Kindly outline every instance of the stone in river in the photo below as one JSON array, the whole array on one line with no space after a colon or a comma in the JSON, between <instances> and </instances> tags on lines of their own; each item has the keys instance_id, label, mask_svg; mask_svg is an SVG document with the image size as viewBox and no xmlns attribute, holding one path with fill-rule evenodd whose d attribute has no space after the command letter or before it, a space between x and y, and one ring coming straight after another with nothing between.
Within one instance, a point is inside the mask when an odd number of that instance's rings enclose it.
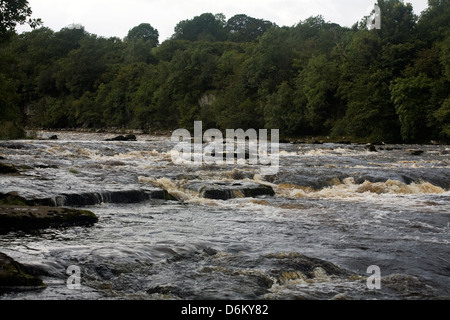
<instances>
[{"instance_id":1,"label":"stone in river","mask_svg":"<svg viewBox=\"0 0 450 320\"><path fill-rule=\"evenodd\" d=\"M19 172L14 166L7 164L0 163L0 174L8 174L17 173Z\"/></svg>"},{"instance_id":2,"label":"stone in river","mask_svg":"<svg viewBox=\"0 0 450 320\"><path fill-rule=\"evenodd\" d=\"M424 151L422 150L407 150L409 151L411 155L418 156L424 154Z\"/></svg>"},{"instance_id":3,"label":"stone in river","mask_svg":"<svg viewBox=\"0 0 450 320\"><path fill-rule=\"evenodd\" d=\"M21 290L42 289L46 287L42 280L34 276L29 274L24 270L24 266L19 263L10 257L0 252L0 293L9 291L14 290Z\"/></svg>"},{"instance_id":4,"label":"stone in river","mask_svg":"<svg viewBox=\"0 0 450 320\"><path fill-rule=\"evenodd\" d=\"M124 135L126 136L120 135L111 139L107 139L106 141L137 141L137 139L135 135L130 134L128 135Z\"/></svg>"},{"instance_id":5,"label":"stone in river","mask_svg":"<svg viewBox=\"0 0 450 320\"><path fill-rule=\"evenodd\" d=\"M242 182L236 183L232 182L202 181L195 181L186 185L184 189L189 192L197 193L197 195L204 198L220 200L226 200L234 198L254 197L263 196L273 196L275 193L273 189L269 186L256 183L246 182Z\"/></svg>"},{"instance_id":6,"label":"stone in river","mask_svg":"<svg viewBox=\"0 0 450 320\"><path fill-rule=\"evenodd\" d=\"M0 205L0 234L4 234L13 231L25 231L49 228L54 227L87 226L92 225L98 221L98 217L92 212L85 210L80 210L65 208L59 208L40 206L32 207L34 206L6 205Z\"/></svg>"}]
</instances>

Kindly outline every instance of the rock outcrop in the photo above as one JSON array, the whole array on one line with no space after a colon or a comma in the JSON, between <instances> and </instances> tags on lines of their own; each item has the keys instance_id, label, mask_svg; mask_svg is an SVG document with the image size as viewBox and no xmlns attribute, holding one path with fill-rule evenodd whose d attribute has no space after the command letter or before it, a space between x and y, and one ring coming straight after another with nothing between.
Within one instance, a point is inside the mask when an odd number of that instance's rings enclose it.
<instances>
[{"instance_id":1,"label":"rock outcrop","mask_svg":"<svg viewBox=\"0 0 450 320\"><path fill-rule=\"evenodd\" d=\"M41 229L52 227L59 227L82 226L92 225L98 222L98 217L92 212L85 210L80 210L65 208L60 208L37 206L38 207L29 206L7 205L0 205L0 234L4 234L13 231L25 231Z\"/></svg>"},{"instance_id":2,"label":"rock outcrop","mask_svg":"<svg viewBox=\"0 0 450 320\"><path fill-rule=\"evenodd\" d=\"M19 172L14 166L7 164L0 163L0 174L10 174L19 173Z\"/></svg>"},{"instance_id":3,"label":"rock outcrop","mask_svg":"<svg viewBox=\"0 0 450 320\"><path fill-rule=\"evenodd\" d=\"M261 196L274 196L275 194L274 190L269 186L256 183L246 182L228 182L194 181L184 186L185 191L192 193L196 193L198 196L209 199L222 200L226 200L234 198L256 197Z\"/></svg>"},{"instance_id":4,"label":"rock outcrop","mask_svg":"<svg viewBox=\"0 0 450 320\"><path fill-rule=\"evenodd\" d=\"M111 139L107 139L106 141L137 141L137 139L135 135L130 134L128 135L124 135L126 136L120 135Z\"/></svg>"},{"instance_id":5,"label":"rock outcrop","mask_svg":"<svg viewBox=\"0 0 450 320\"><path fill-rule=\"evenodd\" d=\"M42 280L34 276L27 273L22 265L10 257L0 252L0 292L7 292L13 290L27 290L42 289L46 287Z\"/></svg>"},{"instance_id":6,"label":"rock outcrop","mask_svg":"<svg viewBox=\"0 0 450 320\"><path fill-rule=\"evenodd\" d=\"M72 207L97 205L103 203L137 203L153 199L166 200L174 200L174 198L165 190L157 188L145 188L147 189L131 190L103 191L95 192L71 193L58 194L58 195L45 198L25 198L19 195L15 192L8 193L6 194L0 193L0 203L9 204L35 206L51 206L60 207L67 206Z\"/></svg>"}]
</instances>

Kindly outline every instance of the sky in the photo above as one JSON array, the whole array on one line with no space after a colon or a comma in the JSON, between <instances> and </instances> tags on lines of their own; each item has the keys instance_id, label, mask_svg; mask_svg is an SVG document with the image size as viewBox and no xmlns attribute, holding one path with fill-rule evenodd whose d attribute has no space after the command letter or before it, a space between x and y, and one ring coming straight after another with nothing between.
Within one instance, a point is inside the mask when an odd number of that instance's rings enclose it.
<instances>
[{"instance_id":1,"label":"sky","mask_svg":"<svg viewBox=\"0 0 450 320\"><path fill-rule=\"evenodd\" d=\"M192 0L186 1L176 0L52 0L27 0L33 12L32 18L42 18L44 26L56 31L72 24L80 24L84 26L86 31L99 36L124 38L130 29L142 23L149 23L160 32L160 43L169 38L174 32L174 27L182 20L191 19L204 13L223 13L228 19L237 14L245 14L255 18L268 20L280 26L292 26L312 16L322 15L326 21L350 27L369 13L375 2L374 0ZM410 0L416 14L420 14L427 6L428 0ZM31 30L26 26L19 26L15 29L20 32Z\"/></svg>"}]
</instances>

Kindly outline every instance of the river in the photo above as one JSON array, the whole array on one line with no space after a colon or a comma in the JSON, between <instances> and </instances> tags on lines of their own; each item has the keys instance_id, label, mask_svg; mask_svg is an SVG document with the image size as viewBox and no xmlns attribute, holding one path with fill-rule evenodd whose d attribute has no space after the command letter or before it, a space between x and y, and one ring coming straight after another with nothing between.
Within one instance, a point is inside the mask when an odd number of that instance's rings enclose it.
<instances>
[{"instance_id":1,"label":"river","mask_svg":"<svg viewBox=\"0 0 450 320\"><path fill-rule=\"evenodd\" d=\"M82 206L98 215L99 221L94 226L52 229L30 232L11 232L0 236L0 251L40 272L47 289L36 291L3 293L0 300L28 299L64 300L119 299L123 300L196 299L280 300L297 299L432 299L450 298L450 147L443 145L380 145L374 153L361 144L280 144L279 157L280 165L278 174L263 176L259 165L204 165L199 167L173 164L170 154L175 145L167 136L137 135L137 141L104 141L115 135L103 133L53 132L38 131L38 139L0 142L1 161L22 168L19 175L0 175L0 193L16 192L26 198L53 198L57 205L68 194L99 194L160 188L172 195L173 199L148 199L141 201L102 201ZM184 187L192 181L215 184L219 182L236 184L255 183L271 187L276 194L254 197L237 197L226 200L207 199L189 191ZM378 266L381 275L379 288L368 288L368 266ZM67 284L69 266L78 266L80 287L72 290ZM46 139L57 134L58 140Z\"/></svg>"}]
</instances>

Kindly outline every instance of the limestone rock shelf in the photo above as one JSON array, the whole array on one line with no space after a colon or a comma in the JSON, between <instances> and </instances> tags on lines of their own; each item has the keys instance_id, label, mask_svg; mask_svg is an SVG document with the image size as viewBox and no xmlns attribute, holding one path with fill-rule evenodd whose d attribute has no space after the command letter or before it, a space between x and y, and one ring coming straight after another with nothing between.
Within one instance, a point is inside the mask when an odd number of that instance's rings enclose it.
<instances>
[{"instance_id":1,"label":"limestone rock shelf","mask_svg":"<svg viewBox=\"0 0 450 320\"><path fill-rule=\"evenodd\" d=\"M0 205L0 234L4 234L13 231L25 231L41 229L52 227L59 227L82 226L92 225L98 222L98 217L90 211L65 208L60 208L40 206Z\"/></svg>"},{"instance_id":2,"label":"limestone rock shelf","mask_svg":"<svg viewBox=\"0 0 450 320\"><path fill-rule=\"evenodd\" d=\"M264 196L274 196L274 190L269 186L256 183L246 182L227 182L219 181L215 182L207 181L193 181L184 186L185 191L198 194L198 196L209 199L224 200L235 198L242 198Z\"/></svg>"}]
</instances>

